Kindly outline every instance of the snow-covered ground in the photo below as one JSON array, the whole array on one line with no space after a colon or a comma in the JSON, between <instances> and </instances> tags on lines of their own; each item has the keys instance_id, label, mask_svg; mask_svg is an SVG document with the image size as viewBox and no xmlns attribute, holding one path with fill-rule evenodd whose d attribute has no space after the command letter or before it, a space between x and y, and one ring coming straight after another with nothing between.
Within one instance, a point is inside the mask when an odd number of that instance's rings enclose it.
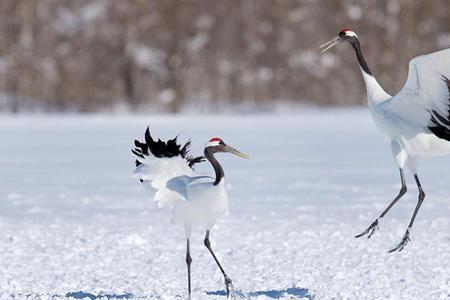
<instances>
[{"instance_id":1,"label":"snow-covered ground","mask_svg":"<svg viewBox=\"0 0 450 300\"><path fill-rule=\"evenodd\" d=\"M388 254L387 250L400 241L416 203L417 189L409 175L409 193L381 223L380 229L370 240L352 238L369 225L398 192L400 186L397 168L391 156L388 144L376 131L366 110L306 111L300 115L256 116L54 116L0 117L0 299L56 299L70 297L77 299L186 299L187 283L185 261L184 229L170 224L169 212L156 208L141 186L131 178L133 159L130 150L134 138L142 138L146 126L150 124L154 135L167 139L181 132L180 141L192 137L194 153L198 153L209 138L218 135L231 145L251 155L248 161L228 155L220 155L226 175L231 205L230 215L221 218L211 235L212 245L234 284L239 299L450 299L450 179L448 175L450 157L431 160L423 164L421 176L427 196L412 232L410 244L400 253ZM193 299L225 299L222 276L203 244L204 231L194 230L192 245ZM206 163L202 171L213 172Z\"/></svg>"}]
</instances>

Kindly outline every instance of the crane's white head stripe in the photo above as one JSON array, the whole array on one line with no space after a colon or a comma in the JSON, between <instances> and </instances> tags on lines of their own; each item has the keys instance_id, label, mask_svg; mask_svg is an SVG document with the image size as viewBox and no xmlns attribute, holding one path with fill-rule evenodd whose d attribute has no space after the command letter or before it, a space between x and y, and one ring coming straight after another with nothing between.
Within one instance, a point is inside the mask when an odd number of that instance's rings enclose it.
<instances>
[{"instance_id":1,"label":"crane's white head stripe","mask_svg":"<svg viewBox=\"0 0 450 300\"><path fill-rule=\"evenodd\" d=\"M220 143L221 142L215 141L213 142L208 142L205 147L218 146Z\"/></svg>"},{"instance_id":2,"label":"crane's white head stripe","mask_svg":"<svg viewBox=\"0 0 450 300\"><path fill-rule=\"evenodd\" d=\"M345 28L340 31L340 35L342 34L346 34L344 35L351 37L356 37L357 39L357 36L355 32L347 28Z\"/></svg>"},{"instance_id":3,"label":"crane's white head stripe","mask_svg":"<svg viewBox=\"0 0 450 300\"><path fill-rule=\"evenodd\" d=\"M221 141L223 144L223 142L220 138L214 137L216 138L212 138L205 146L205 147L216 146L220 145Z\"/></svg>"},{"instance_id":4,"label":"crane's white head stripe","mask_svg":"<svg viewBox=\"0 0 450 300\"><path fill-rule=\"evenodd\" d=\"M352 31L348 30L350 31L346 31L345 34L346 36L357 37L356 33Z\"/></svg>"}]
</instances>

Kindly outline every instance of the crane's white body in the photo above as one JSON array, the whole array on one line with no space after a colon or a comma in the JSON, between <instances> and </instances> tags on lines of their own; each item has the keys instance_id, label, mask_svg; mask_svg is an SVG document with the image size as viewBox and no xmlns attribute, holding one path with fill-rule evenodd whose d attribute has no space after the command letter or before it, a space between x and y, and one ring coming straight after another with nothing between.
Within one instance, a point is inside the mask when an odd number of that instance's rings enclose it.
<instances>
[{"instance_id":1,"label":"crane's white body","mask_svg":"<svg viewBox=\"0 0 450 300\"><path fill-rule=\"evenodd\" d=\"M391 145L394 156L400 168L405 166L416 175L418 161L423 158L450 154L450 143L446 140L440 138L430 131L431 120L433 111L448 115L450 97L448 89L443 79L443 75L450 78L450 49L440 51L417 57L410 61L408 79L402 90L393 97L386 93L373 76L368 74L361 69L367 89L367 96L370 111L377 128L391 140Z\"/></svg>"},{"instance_id":2,"label":"crane's white body","mask_svg":"<svg viewBox=\"0 0 450 300\"><path fill-rule=\"evenodd\" d=\"M409 234L425 196L417 171L418 162L423 158L450 154L450 49L440 51L412 59L409 65L409 73L406 83L401 91L392 97L382 88L373 76L363 55L358 37L355 33L347 28L343 28L337 36L319 47L324 52L330 49L340 42L348 42L354 49L366 86L369 109L377 128L390 139L392 152L399 167L402 186L399 193L383 212L379 216L364 232L355 236L357 238L367 235L369 239L378 227L379 219L383 218L389 211L407 192L407 186L404 174L405 166L413 173L419 192L417 204L406 231L400 243L388 252L401 251L410 240Z\"/></svg>"},{"instance_id":3,"label":"crane's white body","mask_svg":"<svg viewBox=\"0 0 450 300\"><path fill-rule=\"evenodd\" d=\"M227 213L228 209L228 197L224 187L224 178L216 185L213 184L213 179L209 177L194 177L182 176L175 179L176 183L175 183L176 187L172 186L174 182L170 183L169 190L178 190L172 193L184 194L185 201L181 201L173 208L173 219L176 223L199 225L204 226L205 230L210 230L219 217Z\"/></svg>"},{"instance_id":4,"label":"crane's white body","mask_svg":"<svg viewBox=\"0 0 450 300\"><path fill-rule=\"evenodd\" d=\"M172 221L184 225L186 230L186 234L189 239L191 232L191 226L196 225L203 226L205 230L210 230L214 225L217 219L228 212L228 197L225 188L225 180L223 177L218 184L214 186L214 178L199 174L189 167L187 161L181 157L163 158L159 158L149 155L143 157L138 159L141 165L136 168L135 173L137 178L143 180L147 187L154 192L154 200L158 207L169 207L172 211Z\"/></svg>"},{"instance_id":5,"label":"crane's white body","mask_svg":"<svg viewBox=\"0 0 450 300\"><path fill-rule=\"evenodd\" d=\"M216 256L213 250L209 239L211 230L217 219L228 211L228 198L225 188L225 175L222 167L214 156L217 153L231 153L243 158L249 158L249 156L226 144L222 139L214 137L205 145L204 156L193 157L188 154L191 141L186 142L183 146L177 143L177 137L164 142L159 139L155 141L151 135L148 127L145 133L145 142L135 141L135 148L131 151L137 157L135 175L144 185L154 192L154 199L158 207L170 207L172 211L172 221L184 225L186 235L186 260L188 275L188 284L189 300L191 293L191 268L192 259L190 253L190 240L193 225L201 225L206 230L204 244L214 259L224 278L227 297L231 294L234 299L234 292L232 281L227 275ZM192 169L193 165L208 160L215 172L215 178L199 174Z\"/></svg>"}]
</instances>

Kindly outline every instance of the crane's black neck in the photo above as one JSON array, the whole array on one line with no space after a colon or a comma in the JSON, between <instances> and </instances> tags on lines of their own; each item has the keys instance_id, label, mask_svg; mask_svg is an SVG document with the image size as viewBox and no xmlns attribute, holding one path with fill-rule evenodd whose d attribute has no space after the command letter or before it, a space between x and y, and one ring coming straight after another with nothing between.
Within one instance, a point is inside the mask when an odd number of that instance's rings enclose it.
<instances>
[{"instance_id":1,"label":"crane's black neck","mask_svg":"<svg viewBox=\"0 0 450 300\"><path fill-rule=\"evenodd\" d=\"M373 76L363 55L360 44L359 40L355 37L350 40L350 43L354 49L358 60L359 64L363 71L369 75Z\"/></svg>"},{"instance_id":2,"label":"crane's black neck","mask_svg":"<svg viewBox=\"0 0 450 300\"><path fill-rule=\"evenodd\" d=\"M225 175L222 167L215 157L214 156L214 152L210 150L212 149L206 148L205 149L204 154L213 167L215 172L216 177L214 183L212 184L216 185L219 184L219 183Z\"/></svg>"}]
</instances>

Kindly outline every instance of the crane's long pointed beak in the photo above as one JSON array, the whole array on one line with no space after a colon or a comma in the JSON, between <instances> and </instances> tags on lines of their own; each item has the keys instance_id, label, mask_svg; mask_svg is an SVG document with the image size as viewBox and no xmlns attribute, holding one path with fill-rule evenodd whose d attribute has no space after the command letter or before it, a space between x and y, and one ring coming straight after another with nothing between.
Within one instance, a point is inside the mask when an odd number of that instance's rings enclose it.
<instances>
[{"instance_id":1,"label":"crane's long pointed beak","mask_svg":"<svg viewBox=\"0 0 450 300\"><path fill-rule=\"evenodd\" d=\"M226 151L230 153L234 154L242 158L249 159L250 157L246 154L243 153L227 145L226 144L225 149Z\"/></svg>"},{"instance_id":2,"label":"crane's long pointed beak","mask_svg":"<svg viewBox=\"0 0 450 300\"><path fill-rule=\"evenodd\" d=\"M340 41L340 37L338 36L335 37L327 42L319 46L319 50L320 48L322 53L323 53L327 51L336 45Z\"/></svg>"}]
</instances>

